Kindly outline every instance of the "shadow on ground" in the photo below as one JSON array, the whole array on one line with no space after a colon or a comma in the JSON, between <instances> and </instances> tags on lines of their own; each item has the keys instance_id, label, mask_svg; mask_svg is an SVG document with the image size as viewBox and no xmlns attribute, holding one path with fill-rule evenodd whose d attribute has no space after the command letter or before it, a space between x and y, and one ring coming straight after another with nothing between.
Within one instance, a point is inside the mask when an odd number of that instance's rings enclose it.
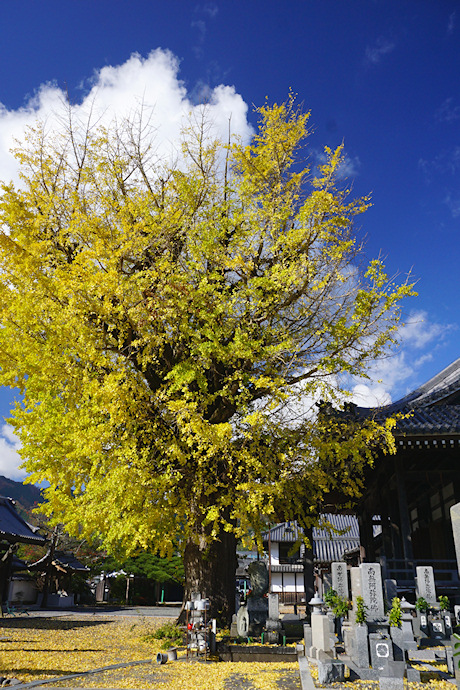
<instances>
[{"instance_id":1,"label":"shadow on ground","mask_svg":"<svg viewBox=\"0 0 460 690\"><path fill-rule=\"evenodd\" d=\"M0 635L2 630L15 629L30 629L53 630L69 630L87 627L91 627L110 624L112 620L95 620L91 619L87 620L76 619L68 620L70 619L63 620L59 618L6 618L0 619Z\"/></svg>"}]
</instances>

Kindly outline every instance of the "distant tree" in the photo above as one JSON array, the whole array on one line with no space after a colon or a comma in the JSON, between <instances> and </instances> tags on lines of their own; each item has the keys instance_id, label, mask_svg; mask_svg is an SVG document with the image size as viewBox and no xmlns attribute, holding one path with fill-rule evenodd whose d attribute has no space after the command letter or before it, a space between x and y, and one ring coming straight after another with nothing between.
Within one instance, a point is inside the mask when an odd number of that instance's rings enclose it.
<instances>
[{"instance_id":1,"label":"distant tree","mask_svg":"<svg viewBox=\"0 0 460 690\"><path fill-rule=\"evenodd\" d=\"M162 558L150 552L142 552L134 556L119 560L109 557L100 562L106 570L123 570L128 574L150 579L158 583L173 582L182 583L184 579L184 572L182 559L179 555L174 555L170 558Z\"/></svg>"},{"instance_id":2,"label":"distant tree","mask_svg":"<svg viewBox=\"0 0 460 690\"><path fill-rule=\"evenodd\" d=\"M399 320L399 301L413 291L410 285L389 283L379 259L362 269L363 254L352 233L353 219L368 208L368 198L350 199L349 190L337 184L343 149L325 149L325 161L315 174L299 160L309 121L290 98L287 103L259 108L259 129L248 146L236 140L227 145L215 140L205 114L184 131L181 158L175 163L155 159L152 127L141 118L108 127L80 127L70 108L67 130L47 133L45 123L30 129L16 154L21 167L21 186L4 185L0 206L0 384L19 387L24 397L15 407L12 422L22 442L22 454L32 481L48 481L45 510L71 533L98 538L116 555L153 547L162 555L171 554L178 543L184 555L186 598L195 589L211 597L212 613L228 620L233 610L236 540L252 530L259 542L263 516L296 519L306 526L313 523L324 493L335 487L351 497L359 491L359 471L377 442L391 448L391 420L381 426L371 420L347 434L327 433L332 420L316 419L311 410L313 400L341 401L342 374L364 375L370 363L386 352Z\"/></svg>"},{"instance_id":3,"label":"distant tree","mask_svg":"<svg viewBox=\"0 0 460 690\"><path fill-rule=\"evenodd\" d=\"M144 551L134 556L124 559L118 559L109 556L100 560L100 566L105 572L110 572L123 570L129 576L133 575L144 580L150 580L155 586L155 598L156 602L160 601L160 594L161 586L167 583L174 583L183 584L184 580L184 571L182 557L176 554L168 558L163 558L150 552Z\"/></svg>"}]
</instances>

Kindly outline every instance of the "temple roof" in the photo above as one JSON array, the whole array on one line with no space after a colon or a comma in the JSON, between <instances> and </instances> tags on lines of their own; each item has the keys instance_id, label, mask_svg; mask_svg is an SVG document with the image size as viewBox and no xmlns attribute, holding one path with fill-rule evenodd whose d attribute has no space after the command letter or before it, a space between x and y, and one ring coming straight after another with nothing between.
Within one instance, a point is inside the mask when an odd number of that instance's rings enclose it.
<instances>
[{"instance_id":1,"label":"temple roof","mask_svg":"<svg viewBox=\"0 0 460 690\"><path fill-rule=\"evenodd\" d=\"M423 385L394 403L380 408L363 408L349 404L348 409L352 408L354 412L363 417L374 416L381 419L397 413L409 416L397 420L397 424L394 432L395 436L405 435L422 436L455 436L460 435L460 358L459 358Z\"/></svg>"},{"instance_id":2,"label":"temple roof","mask_svg":"<svg viewBox=\"0 0 460 690\"><path fill-rule=\"evenodd\" d=\"M340 561L345 553L359 547L359 530L357 518L353 515L325 514L321 515L324 527L313 527L312 533L314 558L316 562L329 562ZM296 521L279 524L270 529L270 538L272 542L287 542L294 543L301 537L303 531ZM262 534L264 542L268 541L269 531ZM333 529L326 527L329 522Z\"/></svg>"},{"instance_id":3,"label":"temple roof","mask_svg":"<svg viewBox=\"0 0 460 690\"><path fill-rule=\"evenodd\" d=\"M89 568L81 563L76 557L71 554L58 551L54 551L51 562L55 569L61 572L70 573L78 572L83 573L89 572ZM38 561L28 566L28 570L37 570L39 571L45 569L50 561L50 551Z\"/></svg>"},{"instance_id":4,"label":"temple roof","mask_svg":"<svg viewBox=\"0 0 460 690\"><path fill-rule=\"evenodd\" d=\"M0 541L6 541L9 543L25 543L42 545L46 543L46 539L41 535L36 533L36 529L27 523L17 512L15 508L15 502L10 498L4 497L0 497Z\"/></svg>"}]
</instances>

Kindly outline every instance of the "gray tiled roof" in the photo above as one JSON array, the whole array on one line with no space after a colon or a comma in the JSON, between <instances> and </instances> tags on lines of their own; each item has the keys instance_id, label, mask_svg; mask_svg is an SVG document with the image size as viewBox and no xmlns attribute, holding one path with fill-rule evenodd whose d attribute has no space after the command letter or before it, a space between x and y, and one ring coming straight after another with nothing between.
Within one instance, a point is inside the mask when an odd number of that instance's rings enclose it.
<instances>
[{"instance_id":1,"label":"gray tiled roof","mask_svg":"<svg viewBox=\"0 0 460 690\"><path fill-rule=\"evenodd\" d=\"M397 420L394 436L460 436L460 358L459 358L426 383L396 402L381 408L363 408L352 405L347 406L349 410L353 410L358 416L363 417L374 415L376 419L381 419L397 413L408 416Z\"/></svg>"},{"instance_id":2,"label":"gray tiled roof","mask_svg":"<svg viewBox=\"0 0 460 690\"><path fill-rule=\"evenodd\" d=\"M89 568L81 563L76 557L71 554L60 552L55 552L53 560L53 564L55 564L62 567L66 570L76 572L89 572Z\"/></svg>"},{"instance_id":3,"label":"gray tiled roof","mask_svg":"<svg viewBox=\"0 0 460 690\"><path fill-rule=\"evenodd\" d=\"M10 543L26 543L43 545L46 541L44 537L34 532L34 529L26 523L20 515L16 512L14 501L10 498L4 497L0 497L0 541L6 541Z\"/></svg>"},{"instance_id":4,"label":"gray tiled roof","mask_svg":"<svg viewBox=\"0 0 460 690\"><path fill-rule=\"evenodd\" d=\"M353 515L326 514L322 516L324 527L313 527L313 551L316 562L332 562L342 560L343 554L359 547L359 530L357 518ZM270 530L270 537L272 542L296 542L303 533L302 528L295 522L278 524ZM264 543L268 541L268 531L263 534ZM340 532L334 531L328 527L327 523Z\"/></svg>"},{"instance_id":5,"label":"gray tiled roof","mask_svg":"<svg viewBox=\"0 0 460 690\"><path fill-rule=\"evenodd\" d=\"M52 564L59 570L69 572L89 572L89 568L83 565L74 555L58 551L55 551L52 558ZM49 562L50 555L50 551L41 558L41 559L33 563L28 566L29 570L43 570Z\"/></svg>"}]
</instances>

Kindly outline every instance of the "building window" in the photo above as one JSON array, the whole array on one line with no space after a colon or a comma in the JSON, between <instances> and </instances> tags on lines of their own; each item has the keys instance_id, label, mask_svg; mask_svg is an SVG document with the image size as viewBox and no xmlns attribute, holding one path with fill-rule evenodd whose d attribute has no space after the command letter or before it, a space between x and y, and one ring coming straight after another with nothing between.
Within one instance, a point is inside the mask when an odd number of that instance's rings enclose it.
<instances>
[{"instance_id":1,"label":"building window","mask_svg":"<svg viewBox=\"0 0 460 690\"><path fill-rule=\"evenodd\" d=\"M300 558L300 549L293 550L295 545L291 542L279 542L279 564L288 564L297 563Z\"/></svg>"}]
</instances>

